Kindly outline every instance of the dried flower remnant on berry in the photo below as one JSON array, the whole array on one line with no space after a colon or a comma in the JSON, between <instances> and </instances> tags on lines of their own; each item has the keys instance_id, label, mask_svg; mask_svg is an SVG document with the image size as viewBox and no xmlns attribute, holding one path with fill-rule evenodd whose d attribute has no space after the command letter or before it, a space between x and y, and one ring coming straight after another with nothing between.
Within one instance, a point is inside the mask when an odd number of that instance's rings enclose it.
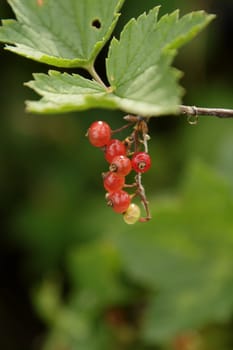
<instances>
[{"instance_id":1,"label":"dried flower remnant on berry","mask_svg":"<svg viewBox=\"0 0 233 350\"><path fill-rule=\"evenodd\" d=\"M118 175L123 176L127 176L130 172L132 168L131 164L131 160L127 157L123 155L121 155L113 158L112 162L109 168L110 171L114 172Z\"/></svg>"},{"instance_id":2,"label":"dried flower remnant on berry","mask_svg":"<svg viewBox=\"0 0 233 350\"><path fill-rule=\"evenodd\" d=\"M131 197L130 196L126 191L122 190L118 190L118 191L111 192L107 197L107 204L112 207L113 210L118 213L125 213L129 206L131 201Z\"/></svg>"},{"instance_id":3,"label":"dried flower remnant on berry","mask_svg":"<svg viewBox=\"0 0 233 350\"><path fill-rule=\"evenodd\" d=\"M147 152L139 152L137 153L135 153L132 158L132 168L138 173L144 173L150 169L151 165L151 159Z\"/></svg>"}]
</instances>

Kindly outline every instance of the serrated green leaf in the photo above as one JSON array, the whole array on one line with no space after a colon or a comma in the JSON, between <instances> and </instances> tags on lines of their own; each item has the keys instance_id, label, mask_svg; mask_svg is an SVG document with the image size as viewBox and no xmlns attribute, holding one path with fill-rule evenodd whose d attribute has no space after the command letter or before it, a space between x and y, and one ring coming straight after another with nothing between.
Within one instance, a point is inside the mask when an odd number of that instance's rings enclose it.
<instances>
[{"instance_id":1,"label":"serrated green leaf","mask_svg":"<svg viewBox=\"0 0 233 350\"><path fill-rule=\"evenodd\" d=\"M109 53L107 60L107 75L112 88L115 95L122 99L122 103L128 112L137 113L144 115L158 115L170 113L176 113L182 92L177 83L179 75L170 68L171 63L177 49L186 42L190 40L213 19L214 16L205 14L203 11L194 12L179 19L177 10L169 15L165 15L158 22L158 17L159 7L156 7L147 14L141 15L137 20L133 19L127 24L121 34L119 41L114 38L111 43Z\"/></svg>"},{"instance_id":2,"label":"serrated green leaf","mask_svg":"<svg viewBox=\"0 0 233 350\"><path fill-rule=\"evenodd\" d=\"M86 110L92 108L120 109L124 111L142 115L146 108L147 112L149 107L145 102L135 108L132 100L120 98L112 93L111 90L106 89L98 83L84 78L77 74L61 73L57 71L49 71L49 75L41 73L34 74L34 80L24 84L36 91L39 95L43 96L41 100L37 101L27 101L26 105L29 112L38 113L60 113ZM157 106L151 106L151 109L156 110L158 115L164 113L165 107L160 105L158 101ZM165 89L158 95L162 100L162 94L169 93L170 89L166 90ZM170 80L170 75L168 74L164 83ZM160 73L157 74L156 80L160 80ZM171 112L168 104L167 109L167 113ZM147 87L145 87L145 94L148 92ZM172 88L173 84L169 84L170 88ZM163 67L163 63L161 63L161 67ZM175 70L173 74L177 74ZM164 67L166 68L166 63Z\"/></svg>"},{"instance_id":3,"label":"serrated green leaf","mask_svg":"<svg viewBox=\"0 0 233 350\"><path fill-rule=\"evenodd\" d=\"M98 83L84 78L77 74L61 73L57 71L49 71L49 75L41 73L34 74L35 79L25 84L26 85L36 91L39 95L43 96L41 100L37 101L27 101L26 105L29 112L38 113L60 113L76 111L80 111L92 108L120 109L126 112L144 115L145 110L150 116L156 111L158 116L166 111L167 113L171 112L170 105L165 108L160 102L161 101L168 96L172 102L172 98L168 95L171 90L176 88L171 80L171 76L176 75L178 71L167 68L166 59L161 64L160 68L161 68L156 77L151 83L155 83L161 79L161 73L168 69L168 71L174 74L167 74L165 80L164 78L160 85L165 87L157 92L158 101L156 106L147 104L147 97L150 96L150 85L145 85L141 91L145 96L145 101L135 106L134 102L129 98L120 98ZM141 79L145 79L147 74L151 74L149 70Z\"/></svg>"},{"instance_id":4,"label":"serrated green leaf","mask_svg":"<svg viewBox=\"0 0 233 350\"><path fill-rule=\"evenodd\" d=\"M144 116L158 116L168 114L173 114L177 113L179 109L180 97L182 95L183 89L176 83L181 74L178 70L170 67L169 62L171 63L172 55L168 56L163 55L159 61L157 66L152 66L148 68L141 74L131 80L130 84L130 88L125 90L120 88L115 90L112 94L117 102L119 108L128 113Z\"/></svg>"},{"instance_id":5,"label":"serrated green leaf","mask_svg":"<svg viewBox=\"0 0 233 350\"><path fill-rule=\"evenodd\" d=\"M27 110L36 113L57 113L68 112L87 109L96 107L111 108L117 108L116 102L110 97L105 88L98 83L84 78L77 74L62 73L55 71L50 71L48 75L42 73L34 74L34 80L25 84L44 97L39 101L27 101Z\"/></svg>"},{"instance_id":6,"label":"serrated green leaf","mask_svg":"<svg viewBox=\"0 0 233 350\"><path fill-rule=\"evenodd\" d=\"M86 67L92 65L96 57L110 36L115 26L119 16L118 12L123 4L124 0L101 0L97 1L89 0L58 0L54 1L44 0L40 3L36 0L8 0L16 16L17 20L3 20L0 29L0 41L15 45L16 46L8 45L6 48L11 51L35 60L59 67Z\"/></svg>"},{"instance_id":7,"label":"serrated green leaf","mask_svg":"<svg viewBox=\"0 0 233 350\"><path fill-rule=\"evenodd\" d=\"M152 291L151 297L148 301L148 307L145 315L143 329L143 338L147 341L152 343L168 341L178 333L201 327L211 322L219 322L226 321L232 313L233 307L233 279L232 275L233 265L232 255L233 249L233 196L231 186L226 180L201 163L196 161L192 166L187 174L187 178L183 187L183 194L180 199L157 201L153 220L142 228L140 225L116 235L116 240L125 270L132 279Z\"/></svg>"}]
</instances>

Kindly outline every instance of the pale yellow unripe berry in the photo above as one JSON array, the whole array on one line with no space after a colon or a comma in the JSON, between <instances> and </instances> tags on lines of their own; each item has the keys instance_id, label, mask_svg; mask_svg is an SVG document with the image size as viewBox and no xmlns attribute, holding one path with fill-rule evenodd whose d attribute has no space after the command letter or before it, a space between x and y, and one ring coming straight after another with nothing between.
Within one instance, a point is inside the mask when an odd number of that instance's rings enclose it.
<instances>
[{"instance_id":1,"label":"pale yellow unripe berry","mask_svg":"<svg viewBox=\"0 0 233 350\"><path fill-rule=\"evenodd\" d=\"M131 203L126 211L123 216L125 223L130 224L134 224L139 220L141 213L139 206L133 203Z\"/></svg>"}]
</instances>

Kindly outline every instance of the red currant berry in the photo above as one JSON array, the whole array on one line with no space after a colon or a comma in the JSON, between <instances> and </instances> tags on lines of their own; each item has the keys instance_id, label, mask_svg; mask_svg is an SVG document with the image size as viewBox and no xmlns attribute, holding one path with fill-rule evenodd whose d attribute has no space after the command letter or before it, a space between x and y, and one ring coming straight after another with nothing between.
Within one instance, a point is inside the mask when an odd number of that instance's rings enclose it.
<instances>
[{"instance_id":1,"label":"red currant berry","mask_svg":"<svg viewBox=\"0 0 233 350\"><path fill-rule=\"evenodd\" d=\"M135 171L139 173L143 173L149 170L151 166L151 159L147 152L139 152L134 154L131 161L132 165L132 167Z\"/></svg>"},{"instance_id":2,"label":"red currant berry","mask_svg":"<svg viewBox=\"0 0 233 350\"><path fill-rule=\"evenodd\" d=\"M119 155L126 155L126 148L124 144L124 143L117 139L113 139L109 141L110 142L106 145L105 152L105 159L110 163L112 163L113 158Z\"/></svg>"},{"instance_id":3,"label":"red currant berry","mask_svg":"<svg viewBox=\"0 0 233 350\"><path fill-rule=\"evenodd\" d=\"M112 162L109 168L110 170L110 171L114 172L118 175L123 176L125 176L129 174L132 168L131 161L129 158L123 155L121 155L113 158Z\"/></svg>"},{"instance_id":4,"label":"red currant berry","mask_svg":"<svg viewBox=\"0 0 233 350\"><path fill-rule=\"evenodd\" d=\"M126 192L122 190L120 190L113 192L109 193L107 197L108 205L112 207L115 212L120 213L124 213L128 208L130 204L131 200L130 195Z\"/></svg>"},{"instance_id":5,"label":"red currant berry","mask_svg":"<svg viewBox=\"0 0 233 350\"><path fill-rule=\"evenodd\" d=\"M106 191L111 192L117 191L122 189L125 183L125 178L122 176L118 176L116 173L110 172L103 174L103 179L104 189L105 187Z\"/></svg>"},{"instance_id":6,"label":"red currant berry","mask_svg":"<svg viewBox=\"0 0 233 350\"><path fill-rule=\"evenodd\" d=\"M110 141L111 135L111 129L109 125L105 122L101 121L95 121L97 122L93 122L89 128L87 134L90 142L93 146L98 147L102 147L106 145Z\"/></svg>"}]
</instances>

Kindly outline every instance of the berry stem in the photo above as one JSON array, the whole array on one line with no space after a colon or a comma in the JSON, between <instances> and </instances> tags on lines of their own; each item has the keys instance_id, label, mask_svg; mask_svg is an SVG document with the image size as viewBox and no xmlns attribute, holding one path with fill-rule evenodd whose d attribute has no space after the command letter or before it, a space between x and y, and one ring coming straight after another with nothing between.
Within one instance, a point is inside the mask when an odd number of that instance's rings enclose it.
<instances>
[{"instance_id":1,"label":"berry stem","mask_svg":"<svg viewBox=\"0 0 233 350\"><path fill-rule=\"evenodd\" d=\"M139 137L138 132L137 125L136 123L135 129L132 135L132 136L134 140L134 153L137 153L139 150Z\"/></svg>"},{"instance_id":2,"label":"berry stem","mask_svg":"<svg viewBox=\"0 0 233 350\"><path fill-rule=\"evenodd\" d=\"M112 134L114 134L122 131L127 128L131 126L133 122L128 122L130 123L126 124L119 128L114 130L112 130Z\"/></svg>"},{"instance_id":3,"label":"berry stem","mask_svg":"<svg viewBox=\"0 0 233 350\"><path fill-rule=\"evenodd\" d=\"M144 150L147 154L148 152L148 145L149 135L147 133L143 133L143 140Z\"/></svg>"},{"instance_id":4,"label":"berry stem","mask_svg":"<svg viewBox=\"0 0 233 350\"><path fill-rule=\"evenodd\" d=\"M149 203L146 197L145 190L142 184L141 179L141 173L139 173L135 176L136 186L137 184L137 189L136 193L140 198L146 212L146 216L139 219L140 222L145 222L150 220L151 218L150 210L149 207Z\"/></svg>"},{"instance_id":5,"label":"berry stem","mask_svg":"<svg viewBox=\"0 0 233 350\"><path fill-rule=\"evenodd\" d=\"M137 187L137 183L135 182L131 184L124 184L124 188L132 188Z\"/></svg>"}]
</instances>

